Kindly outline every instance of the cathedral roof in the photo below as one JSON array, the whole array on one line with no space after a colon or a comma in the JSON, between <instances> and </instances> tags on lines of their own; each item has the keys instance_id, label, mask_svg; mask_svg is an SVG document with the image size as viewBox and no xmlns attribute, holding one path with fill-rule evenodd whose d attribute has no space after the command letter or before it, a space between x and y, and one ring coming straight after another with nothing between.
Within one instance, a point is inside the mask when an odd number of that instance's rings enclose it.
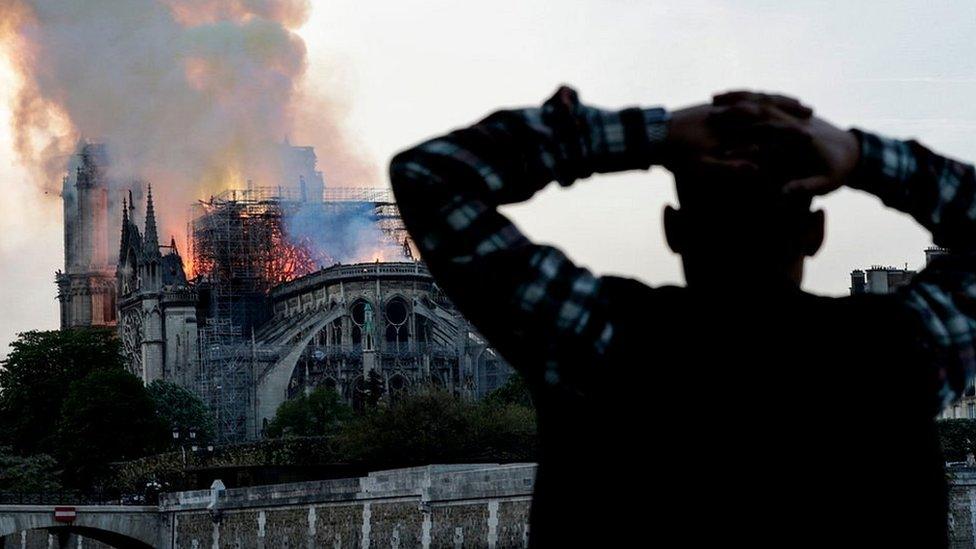
<instances>
[{"instance_id":1,"label":"cathedral roof","mask_svg":"<svg viewBox=\"0 0 976 549\"><path fill-rule=\"evenodd\" d=\"M129 250L133 250L136 256L140 256L143 248L143 240L139 230L134 221L130 215L130 210L134 207L131 190L128 194L128 200L123 199L123 208L122 231L120 241L119 266L125 263Z\"/></svg>"},{"instance_id":2,"label":"cathedral roof","mask_svg":"<svg viewBox=\"0 0 976 549\"><path fill-rule=\"evenodd\" d=\"M164 286L179 285L186 285L188 284L183 265L182 258L174 251L161 257L162 277L162 283Z\"/></svg>"}]
</instances>

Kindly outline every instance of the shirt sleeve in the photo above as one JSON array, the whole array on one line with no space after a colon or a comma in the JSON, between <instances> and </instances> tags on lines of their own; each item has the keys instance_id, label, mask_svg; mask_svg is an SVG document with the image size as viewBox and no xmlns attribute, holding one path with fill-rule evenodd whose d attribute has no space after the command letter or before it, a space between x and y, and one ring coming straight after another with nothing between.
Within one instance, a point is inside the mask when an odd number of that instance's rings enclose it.
<instances>
[{"instance_id":1,"label":"shirt sleeve","mask_svg":"<svg viewBox=\"0 0 976 549\"><path fill-rule=\"evenodd\" d=\"M574 373L568 371L566 356L598 362L613 341L614 325L608 307L607 279L595 276L554 247L534 244L497 210L500 205L524 201L554 180L564 187L596 173L648 168L659 159L668 127L668 113L663 109L603 110L581 104L574 90L564 87L540 107L498 111L474 125L425 142L397 155L390 165L390 177L402 217L435 278L459 309L531 383L572 384Z\"/></svg>"},{"instance_id":2,"label":"shirt sleeve","mask_svg":"<svg viewBox=\"0 0 976 549\"><path fill-rule=\"evenodd\" d=\"M851 185L876 195L887 205L910 214L932 233L936 245L946 248L948 253L932 261L898 296L916 315L922 332L921 341L936 368L938 392L932 402L936 413L960 397L976 372L976 216L976 173L973 166L935 154L917 142L894 140L853 129L861 144L861 159Z\"/></svg>"}]
</instances>

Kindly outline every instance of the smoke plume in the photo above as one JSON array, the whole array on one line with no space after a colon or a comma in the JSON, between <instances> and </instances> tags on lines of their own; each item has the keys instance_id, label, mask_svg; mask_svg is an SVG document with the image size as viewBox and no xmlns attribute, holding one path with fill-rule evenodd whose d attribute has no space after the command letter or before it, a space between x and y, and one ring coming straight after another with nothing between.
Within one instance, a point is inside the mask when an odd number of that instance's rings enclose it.
<instances>
[{"instance_id":1,"label":"smoke plume","mask_svg":"<svg viewBox=\"0 0 976 549\"><path fill-rule=\"evenodd\" d=\"M257 185L278 186L279 161L276 145L290 135L294 140L295 116L307 111L300 85L307 65L305 45L295 31L306 21L311 5L305 0L0 0L0 39L20 79L13 121L17 152L45 188L58 188L69 157L83 138L107 143L113 178L147 180L154 185L163 223L174 229L185 221L187 203L231 187L242 187L249 178ZM370 173L344 145L336 124L339 113L329 111L329 102L317 97L318 127L316 135L297 136L342 158L333 166L329 158L322 158L328 175L346 185L363 185ZM347 176L358 181L340 181Z\"/></svg>"},{"instance_id":2,"label":"smoke plume","mask_svg":"<svg viewBox=\"0 0 976 549\"><path fill-rule=\"evenodd\" d=\"M336 262L345 263L376 261L405 261L407 257L403 246L384 234L379 225L378 219L371 205L367 203L349 203L340 208L331 208L327 210L313 204L305 204L294 213L285 218L285 232L292 241L304 244L323 267Z\"/></svg>"}]
</instances>

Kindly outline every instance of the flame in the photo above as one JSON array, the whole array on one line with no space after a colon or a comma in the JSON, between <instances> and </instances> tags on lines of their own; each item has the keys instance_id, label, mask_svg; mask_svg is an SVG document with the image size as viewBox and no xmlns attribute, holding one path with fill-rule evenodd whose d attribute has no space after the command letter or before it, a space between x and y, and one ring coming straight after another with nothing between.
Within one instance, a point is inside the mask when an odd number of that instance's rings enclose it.
<instances>
[{"instance_id":1,"label":"flame","mask_svg":"<svg viewBox=\"0 0 976 549\"><path fill-rule=\"evenodd\" d=\"M190 254L186 254L181 257L183 264L184 271L186 275L188 280L193 280L198 274L196 270L196 266L192 257Z\"/></svg>"}]
</instances>

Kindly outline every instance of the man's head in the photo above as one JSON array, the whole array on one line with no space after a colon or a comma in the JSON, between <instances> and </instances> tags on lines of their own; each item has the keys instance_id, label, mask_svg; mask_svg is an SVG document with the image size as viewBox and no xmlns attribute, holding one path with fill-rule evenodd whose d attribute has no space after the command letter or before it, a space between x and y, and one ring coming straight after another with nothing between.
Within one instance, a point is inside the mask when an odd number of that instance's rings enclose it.
<instances>
[{"instance_id":1,"label":"man's head","mask_svg":"<svg viewBox=\"0 0 976 549\"><path fill-rule=\"evenodd\" d=\"M741 174L715 173L703 167L676 170L675 179L680 210L668 205L664 213L665 231L669 247L681 256L688 286L698 288L781 288L800 285L804 259L818 252L824 237L824 214L821 210L811 211L811 199L807 196L782 193L782 181L765 180L752 173Z\"/></svg>"}]
</instances>

